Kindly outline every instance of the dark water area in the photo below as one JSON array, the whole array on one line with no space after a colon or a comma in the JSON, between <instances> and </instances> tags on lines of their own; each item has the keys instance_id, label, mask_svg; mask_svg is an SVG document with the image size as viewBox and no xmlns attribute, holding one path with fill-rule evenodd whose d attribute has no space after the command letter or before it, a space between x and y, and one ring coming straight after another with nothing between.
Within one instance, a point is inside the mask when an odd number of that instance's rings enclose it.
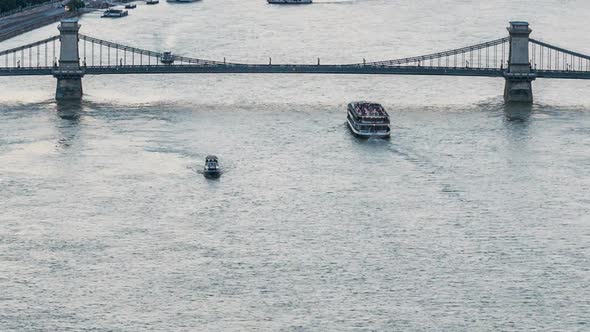
<instances>
[{"instance_id":1,"label":"dark water area","mask_svg":"<svg viewBox=\"0 0 590 332\"><path fill-rule=\"evenodd\" d=\"M586 331L590 322L590 103L588 82L541 80L534 82L535 104L528 106L503 104L501 80L486 78L240 75L85 76L85 97L80 103L57 103L53 100L54 78L1 78L0 105L0 331L82 330L223 331L422 331L525 330ZM581 11L562 13L562 2L492 2L448 1L443 11L438 2L358 1L319 3L304 8L268 6L262 1L204 1L183 6L162 2L156 10L140 4L126 19L105 21L92 14L82 17L82 33L152 49L180 49L183 53L217 60L231 52L239 59L257 61L272 53L275 60L313 62L316 56L344 63L364 56L385 59L461 46L503 36L508 19L528 17L536 33L588 54L587 35L571 32L585 20ZM347 102L358 99L381 101L391 115L393 135L390 140L364 140L353 137L345 125ZM206 180L200 172L207 154L218 155L225 171L219 180ZM2 50L56 33L54 25L0 44ZM588 10L586 2L572 1L574 7Z\"/></svg>"}]
</instances>

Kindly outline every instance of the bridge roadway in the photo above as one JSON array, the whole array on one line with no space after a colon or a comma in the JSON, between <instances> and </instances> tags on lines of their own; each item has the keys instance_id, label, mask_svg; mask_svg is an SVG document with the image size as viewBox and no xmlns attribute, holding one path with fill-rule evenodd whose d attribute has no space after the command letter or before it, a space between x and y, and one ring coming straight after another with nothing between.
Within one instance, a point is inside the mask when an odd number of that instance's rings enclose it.
<instances>
[{"instance_id":1,"label":"bridge roadway","mask_svg":"<svg viewBox=\"0 0 590 332\"><path fill-rule=\"evenodd\" d=\"M197 65L192 64L172 65L166 65L94 66L81 67L81 71L86 75L140 74L221 74L225 73L244 74L345 74L368 75L427 75L450 76L499 77L504 77L505 70L494 68L472 68L409 66L366 66L361 64L357 65L300 65L284 64L270 65L254 64L219 64ZM0 76L18 76L53 75L55 68L51 67L22 67L20 68L0 68ZM590 79L590 72L576 71L541 70L530 70L538 78L571 79Z\"/></svg>"}]
</instances>

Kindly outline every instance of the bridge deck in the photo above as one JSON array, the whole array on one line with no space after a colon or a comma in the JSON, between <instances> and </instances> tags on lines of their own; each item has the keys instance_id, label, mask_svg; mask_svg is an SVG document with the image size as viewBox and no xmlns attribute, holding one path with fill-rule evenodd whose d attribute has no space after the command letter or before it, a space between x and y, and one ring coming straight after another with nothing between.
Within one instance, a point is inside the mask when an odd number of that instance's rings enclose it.
<instances>
[{"instance_id":1,"label":"bridge deck","mask_svg":"<svg viewBox=\"0 0 590 332\"><path fill-rule=\"evenodd\" d=\"M479 76L498 77L502 76L502 71L494 69L476 68L478 69L464 68L420 67L402 66L398 67L384 66L380 67L374 66L350 65L293 65L289 64L281 65L237 65L230 64L226 65L212 65L208 66L196 65L171 65L135 67L131 66L113 67L106 68L102 67L87 67L87 73L95 75L106 74L116 74L123 73L127 74L156 73L160 74L169 73L240 73L263 74L357 74L361 75L370 74L381 74L386 75L390 74L405 75L430 75L463 76Z\"/></svg>"},{"instance_id":2,"label":"bridge deck","mask_svg":"<svg viewBox=\"0 0 590 332\"><path fill-rule=\"evenodd\" d=\"M345 74L368 75L428 75L451 76L500 77L504 77L504 70L492 68L470 68L440 67L406 66L374 66L352 65L296 65L288 64L266 65L245 65L227 64L225 65L159 65L137 66L94 66L82 67L86 75L144 74L206 74L210 73L265 74ZM53 67L25 67L23 68L0 68L0 76L20 76L43 75L53 75ZM590 72L580 71L562 71L538 70L533 72L540 78L571 79L590 79Z\"/></svg>"},{"instance_id":3,"label":"bridge deck","mask_svg":"<svg viewBox=\"0 0 590 332\"><path fill-rule=\"evenodd\" d=\"M229 64L225 65L159 65L137 66L92 66L82 67L87 75L139 74L180 74L203 73L235 73L268 74L355 74L364 75L368 74L387 75L434 75L457 76L469 76L502 77L503 74L501 70L489 68L458 68L426 67L402 66L398 67L384 66L380 67L374 66L350 65L293 65L289 64L281 65L242 65ZM53 67L38 67L30 68L0 68L0 76L52 75Z\"/></svg>"}]
</instances>

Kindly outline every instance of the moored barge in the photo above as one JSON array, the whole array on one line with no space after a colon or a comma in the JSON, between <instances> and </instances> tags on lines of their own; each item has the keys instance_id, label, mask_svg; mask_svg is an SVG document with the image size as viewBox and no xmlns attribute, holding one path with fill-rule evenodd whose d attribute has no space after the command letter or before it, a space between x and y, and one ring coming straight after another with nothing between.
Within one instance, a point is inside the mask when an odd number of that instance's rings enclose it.
<instances>
[{"instance_id":1,"label":"moored barge","mask_svg":"<svg viewBox=\"0 0 590 332\"><path fill-rule=\"evenodd\" d=\"M126 10L118 9L114 9L110 8L103 12L103 15L100 17L107 18L116 18L123 17L128 15L128 11Z\"/></svg>"}]
</instances>

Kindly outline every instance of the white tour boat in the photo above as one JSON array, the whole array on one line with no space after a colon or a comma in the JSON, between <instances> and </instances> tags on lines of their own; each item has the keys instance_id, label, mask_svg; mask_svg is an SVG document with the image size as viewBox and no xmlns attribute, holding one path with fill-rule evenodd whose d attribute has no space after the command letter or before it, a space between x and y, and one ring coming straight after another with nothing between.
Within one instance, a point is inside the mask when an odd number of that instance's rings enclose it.
<instances>
[{"instance_id":1,"label":"white tour boat","mask_svg":"<svg viewBox=\"0 0 590 332\"><path fill-rule=\"evenodd\" d=\"M390 123L389 116L381 104L361 101L359 102L353 102L349 103L347 108L348 112L347 118L347 122L350 129L356 136L368 138L374 137L379 138L386 138L390 137Z\"/></svg>"}]
</instances>

